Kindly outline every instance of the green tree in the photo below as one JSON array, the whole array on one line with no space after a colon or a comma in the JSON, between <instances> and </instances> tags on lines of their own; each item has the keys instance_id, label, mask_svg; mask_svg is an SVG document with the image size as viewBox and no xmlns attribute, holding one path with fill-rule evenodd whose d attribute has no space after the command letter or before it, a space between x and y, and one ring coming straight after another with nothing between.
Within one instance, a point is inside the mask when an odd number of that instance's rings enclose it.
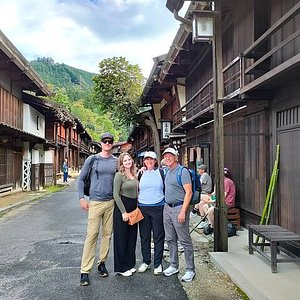
<instances>
[{"instance_id":1,"label":"green tree","mask_svg":"<svg viewBox=\"0 0 300 300\"><path fill-rule=\"evenodd\" d=\"M56 89L53 95L49 98L50 100L62 105L69 111L71 111L71 108L72 104L64 88L59 88L57 89Z\"/></svg>"},{"instance_id":2,"label":"green tree","mask_svg":"<svg viewBox=\"0 0 300 300\"><path fill-rule=\"evenodd\" d=\"M89 133L95 141L99 141L100 135L105 132L111 132L114 136L116 141L118 141L122 132L118 130L114 124L110 115L99 114L92 111L84 106L84 100L80 100L73 103L72 108L72 113L78 117Z\"/></svg>"},{"instance_id":3,"label":"green tree","mask_svg":"<svg viewBox=\"0 0 300 300\"><path fill-rule=\"evenodd\" d=\"M111 58L105 59L99 63L99 74L92 79L95 83L94 89L95 95L94 100L95 104L99 105L103 112L111 112L114 117L119 120L120 124L127 125L127 126L134 120L139 108L140 101L139 101L142 90L144 78L138 65L132 65L123 57L115 57Z\"/></svg>"}]
</instances>

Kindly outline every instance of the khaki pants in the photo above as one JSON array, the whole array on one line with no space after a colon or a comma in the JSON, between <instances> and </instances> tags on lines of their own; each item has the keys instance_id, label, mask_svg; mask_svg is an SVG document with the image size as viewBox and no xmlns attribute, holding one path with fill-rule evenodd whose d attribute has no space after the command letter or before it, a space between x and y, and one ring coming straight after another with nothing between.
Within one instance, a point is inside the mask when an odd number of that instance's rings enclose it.
<instances>
[{"instance_id":1,"label":"khaki pants","mask_svg":"<svg viewBox=\"0 0 300 300\"><path fill-rule=\"evenodd\" d=\"M113 220L114 200L107 201L90 201L89 204L88 220L87 233L83 251L81 266L81 273L89 273L93 266L95 258L96 248L100 228L100 224L102 231L100 243L98 263L106 261L108 256L113 228Z\"/></svg>"}]
</instances>

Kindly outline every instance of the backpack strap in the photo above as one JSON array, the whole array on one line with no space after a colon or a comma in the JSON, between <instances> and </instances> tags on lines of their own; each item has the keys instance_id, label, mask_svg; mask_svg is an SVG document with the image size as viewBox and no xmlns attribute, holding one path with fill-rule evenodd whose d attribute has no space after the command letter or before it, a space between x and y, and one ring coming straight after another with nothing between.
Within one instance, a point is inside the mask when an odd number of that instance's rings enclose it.
<instances>
[{"instance_id":1,"label":"backpack strap","mask_svg":"<svg viewBox=\"0 0 300 300\"><path fill-rule=\"evenodd\" d=\"M165 173L163 169L161 168L159 168L160 175L162 179L163 183L163 191L165 194Z\"/></svg>"},{"instance_id":2,"label":"backpack strap","mask_svg":"<svg viewBox=\"0 0 300 300\"><path fill-rule=\"evenodd\" d=\"M180 166L178 170L177 169L176 178L178 183L182 188L183 186L182 181L181 176L182 178L182 172L185 167L181 165Z\"/></svg>"},{"instance_id":3,"label":"backpack strap","mask_svg":"<svg viewBox=\"0 0 300 300\"><path fill-rule=\"evenodd\" d=\"M163 181L164 184L165 181L165 174L163 169L161 168L159 168L160 175Z\"/></svg>"},{"instance_id":4,"label":"backpack strap","mask_svg":"<svg viewBox=\"0 0 300 300\"><path fill-rule=\"evenodd\" d=\"M192 174L191 170L186 167L181 165L177 171L176 176L178 184L182 186L183 188L182 179L182 175L183 169L186 169L189 173L191 181L192 187L192 193L194 193L196 189L196 182L195 184L196 177L196 173Z\"/></svg>"},{"instance_id":5,"label":"backpack strap","mask_svg":"<svg viewBox=\"0 0 300 300\"><path fill-rule=\"evenodd\" d=\"M89 169L88 173L90 174L92 167L96 158L96 155L92 155L92 158L89 165ZM97 180L98 178L98 172L97 174Z\"/></svg>"},{"instance_id":6,"label":"backpack strap","mask_svg":"<svg viewBox=\"0 0 300 300\"><path fill-rule=\"evenodd\" d=\"M138 172L138 177L137 178L139 182L141 178L143 174L144 173Z\"/></svg>"},{"instance_id":7,"label":"backpack strap","mask_svg":"<svg viewBox=\"0 0 300 300\"><path fill-rule=\"evenodd\" d=\"M165 181L165 174L163 169L159 168L160 175L164 184ZM138 175L137 179L138 179L139 182L141 178L143 174L143 173L139 172Z\"/></svg>"}]
</instances>

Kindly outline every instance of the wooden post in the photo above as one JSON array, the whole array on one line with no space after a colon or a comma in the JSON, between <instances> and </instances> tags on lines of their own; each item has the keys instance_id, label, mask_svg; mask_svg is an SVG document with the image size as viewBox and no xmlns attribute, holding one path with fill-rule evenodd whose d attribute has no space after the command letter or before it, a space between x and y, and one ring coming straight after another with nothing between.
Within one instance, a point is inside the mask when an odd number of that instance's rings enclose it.
<instances>
[{"instance_id":1,"label":"wooden post","mask_svg":"<svg viewBox=\"0 0 300 300\"><path fill-rule=\"evenodd\" d=\"M227 222L227 209L224 198L224 154L223 111L223 102L219 100L223 99L223 90L222 55L222 41L221 18L221 1L216 1L216 10L217 12L214 16L214 33L212 49L213 47L213 77L214 97L213 101L214 105L214 154L215 176L215 190L217 199L214 214L214 252L228 252Z\"/></svg>"}]
</instances>

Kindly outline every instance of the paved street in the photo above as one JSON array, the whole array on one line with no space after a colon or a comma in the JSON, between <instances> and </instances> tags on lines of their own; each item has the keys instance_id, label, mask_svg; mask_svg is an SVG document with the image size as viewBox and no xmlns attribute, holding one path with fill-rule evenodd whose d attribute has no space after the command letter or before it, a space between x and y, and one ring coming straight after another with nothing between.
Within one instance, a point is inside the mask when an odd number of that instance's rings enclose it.
<instances>
[{"instance_id":1,"label":"paved street","mask_svg":"<svg viewBox=\"0 0 300 300\"><path fill-rule=\"evenodd\" d=\"M0 218L0 234L1 238L0 251L0 299L120 299L124 300L129 299L188 299L177 277L173 276L169 278L161 276L154 276L152 271L141 274L135 274L129 278L124 278L113 273L113 259L111 250L107 266L111 276L107 278L100 278L97 273L96 265L91 273L91 285L87 287L79 287L79 269L83 244L85 235L87 217L85 212L81 211L78 204L76 185L72 184L67 189L42 199L23 206L8 213ZM141 262L141 257L139 244L137 250L137 267Z\"/></svg>"}]
</instances>

